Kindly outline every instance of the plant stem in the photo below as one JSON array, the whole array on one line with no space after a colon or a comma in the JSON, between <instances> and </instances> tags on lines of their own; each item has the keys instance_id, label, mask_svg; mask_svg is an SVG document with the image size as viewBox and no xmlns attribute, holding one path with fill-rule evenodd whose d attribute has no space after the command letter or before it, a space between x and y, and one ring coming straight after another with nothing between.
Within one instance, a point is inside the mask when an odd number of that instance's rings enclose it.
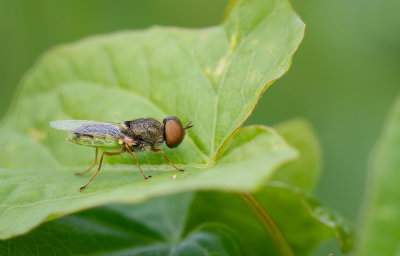
<instances>
[{"instance_id":1,"label":"plant stem","mask_svg":"<svg viewBox=\"0 0 400 256\"><path fill-rule=\"evenodd\" d=\"M288 242L281 231L276 223L270 215L256 198L253 194L249 193L240 193L239 195L248 206L252 210L259 220L266 233L270 236L276 246L279 255L286 256L293 256L295 255L292 250Z\"/></svg>"}]
</instances>

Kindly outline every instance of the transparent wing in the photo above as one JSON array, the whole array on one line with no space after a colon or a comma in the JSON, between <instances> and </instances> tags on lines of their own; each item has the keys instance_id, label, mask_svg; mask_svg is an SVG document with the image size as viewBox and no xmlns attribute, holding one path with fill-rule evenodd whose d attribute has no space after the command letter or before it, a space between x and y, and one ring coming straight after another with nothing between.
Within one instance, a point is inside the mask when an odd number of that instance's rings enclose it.
<instances>
[{"instance_id":1,"label":"transparent wing","mask_svg":"<svg viewBox=\"0 0 400 256\"><path fill-rule=\"evenodd\" d=\"M120 123L112 123L95 121L81 120L59 120L57 121L51 121L50 126L56 129L61 130L67 131L79 134L103 137L110 137L114 138L118 140L123 140L128 139L126 133L124 133L125 129L118 124Z\"/></svg>"}]
</instances>

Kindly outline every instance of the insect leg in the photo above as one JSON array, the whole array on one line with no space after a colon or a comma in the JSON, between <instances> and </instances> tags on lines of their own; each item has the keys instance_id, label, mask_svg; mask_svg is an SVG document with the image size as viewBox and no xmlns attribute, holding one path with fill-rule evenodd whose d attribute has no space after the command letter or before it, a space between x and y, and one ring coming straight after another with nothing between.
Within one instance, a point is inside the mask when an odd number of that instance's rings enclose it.
<instances>
[{"instance_id":1,"label":"insect leg","mask_svg":"<svg viewBox=\"0 0 400 256\"><path fill-rule=\"evenodd\" d=\"M140 170L142 174L146 181L147 180L149 179L144 173L140 166L138 161L134 155L132 151L127 144L124 144L127 151L129 152L136 162L136 163Z\"/></svg>"},{"instance_id":2,"label":"insect leg","mask_svg":"<svg viewBox=\"0 0 400 256\"><path fill-rule=\"evenodd\" d=\"M82 175L88 172L97 164L98 154L98 148L96 148L95 153L95 160L93 164L86 170L81 172L76 172L75 175Z\"/></svg>"},{"instance_id":3,"label":"insect leg","mask_svg":"<svg viewBox=\"0 0 400 256\"><path fill-rule=\"evenodd\" d=\"M122 152L108 153L110 152L103 152L101 156L99 166L97 170L94 174L90 179L88 183L79 189L81 191L87 187L98 173L100 170L101 169L104 156L104 155L113 156L119 155L124 152L120 151Z\"/></svg>"},{"instance_id":4,"label":"insect leg","mask_svg":"<svg viewBox=\"0 0 400 256\"><path fill-rule=\"evenodd\" d=\"M185 170L181 169L176 166L171 162L170 161L163 150L159 149L150 149L154 152L157 152L162 153L167 162L173 167L178 170L182 172L185 172Z\"/></svg>"}]
</instances>

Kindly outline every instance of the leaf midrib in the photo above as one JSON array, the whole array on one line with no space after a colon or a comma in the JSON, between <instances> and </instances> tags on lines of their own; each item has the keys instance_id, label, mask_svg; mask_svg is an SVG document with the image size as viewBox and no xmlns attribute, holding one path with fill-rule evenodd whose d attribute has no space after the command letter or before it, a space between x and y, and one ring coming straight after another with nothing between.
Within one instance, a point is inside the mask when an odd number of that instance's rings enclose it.
<instances>
[{"instance_id":1,"label":"leaf midrib","mask_svg":"<svg viewBox=\"0 0 400 256\"><path fill-rule=\"evenodd\" d=\"M242 38L233 51L228 48L226 54L220 59L226 58L227 62L223 71L223 75L219 84L217 92L214 110L213 129L212 139L211 143L211 147L210 162L215 162L220 148L219 146L217 150L215 148L215 144L216 126L218 114L218 100L228 72L230 66L234 58L243 46L252 33L257 30L260 24L261 24L268 18L275 14L277 8L275 8L271 13L260 20L249 32L246 36ZM226 144L225 142L236 130L240 128L250 115L252 113L249 113L248 117L230 134L228 136L224 135L224 137L220 145ZM224 28L225 22L221 24L224 32L227 42L231 42L227 35L227 31ZM275 78L265 85L262 91L263 92L270 83L276 79ZM238 36L237 32L234 36ZM262 92L259 97L262 95ZM232 124L235 125L235 122ZM243 108L241 112L243 112Z\"/></svg>"}]
</instances>

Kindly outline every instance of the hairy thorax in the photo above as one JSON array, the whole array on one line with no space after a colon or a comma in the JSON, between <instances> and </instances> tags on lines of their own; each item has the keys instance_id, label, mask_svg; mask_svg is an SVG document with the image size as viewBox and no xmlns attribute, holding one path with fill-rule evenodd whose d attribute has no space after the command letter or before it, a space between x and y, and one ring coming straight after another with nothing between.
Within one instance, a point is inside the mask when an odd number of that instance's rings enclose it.
<instances>
[{"instance_id":1,"label":"hairy thorax","mask_svg":"<svg viewBox=\"0 0 400 256\"><path fill-rule=\"evenodd\" d=\"M150 150L159 146L164 142L164 125L160 122L154 119L148 118L143 118L124 122L127 127L131 137L135 140L137 144L131 147L132 151L141 151Z\"/></svg>"}]
</instances>

